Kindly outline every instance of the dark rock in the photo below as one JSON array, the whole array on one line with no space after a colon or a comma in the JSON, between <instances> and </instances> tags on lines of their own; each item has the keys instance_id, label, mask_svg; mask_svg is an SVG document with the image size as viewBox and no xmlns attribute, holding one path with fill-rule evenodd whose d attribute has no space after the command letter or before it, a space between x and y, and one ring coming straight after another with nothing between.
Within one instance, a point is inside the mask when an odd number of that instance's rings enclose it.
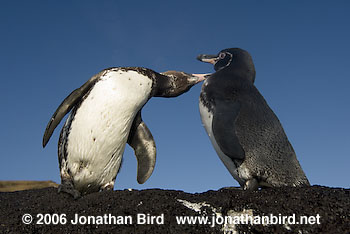
<instances>
[{"instance_id":1,"label":"dark rock","mask_svg":"<svg viewBox=\"0 0 350 234\"><path fill-rule=\"evenodd\" d=\"M156 189L140 190L107 191L87 195L79 199L75 200L67 194L57 194L57 189L51 188L13 192L0 193L0 233L218 233L226 231L226 233L350 233L350 189L321 187L321 185L301 188L285 188L265 189L257 191L243 191L239 189L221 189L217 191L210 191L203 193L191 194L181 191ZM224 226L217 223L214 227L210 224L178 224L176 216L207 218L211 223L213 216L220 223L226 215L239 216L243 214L252 214L254 218L258 216L268 216L272 214L275 218L286 216L295 217L297 222L301 216L308 216L310 221L317 222L317 216L320 224L284 224L256 225L242 224L233 226L229 225ZM105 224L71 224L75 219L75 215L79 215L84 222L88 216L94 216L96 222L101 221ZM32 214L33 220L31 224L23 224L22 219L25 214ZM143 224L145 216L149 224ZM118 223L107 224L114 221ZM42 224L38 224L40 220ZM125 224L117 224L121 222Z\"/></svg>"}]
</instances>

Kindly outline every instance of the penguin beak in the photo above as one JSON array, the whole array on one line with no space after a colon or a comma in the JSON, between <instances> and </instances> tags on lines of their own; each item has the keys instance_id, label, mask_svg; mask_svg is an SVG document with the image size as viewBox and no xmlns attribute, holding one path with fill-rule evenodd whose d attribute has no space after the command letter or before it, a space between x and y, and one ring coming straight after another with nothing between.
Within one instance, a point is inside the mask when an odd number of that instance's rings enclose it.
<instances>
[{"instance_id":1,"label":"penguin beak","mask_svg":"<svg viewBox=\"0 0 350 234\"><path fill-rule=\"evenodd\" d=\"M215 65L216 61L217 63L218 57L217 55L209 55L205 54L201 54L197 56L197 59L202 62L205 62L210 63L214 65Z\"/></svg>"},{"instance_id":2,"label":"penguin beak","mask_svg":"<svg viewBox=\"0 0 350 234\"><path fill-rule=\"evenodd\" d=\"M208 78L209 76L210 78L211 73L208 73L204 74L193 74L191 75L197 79L196 83L198 83Z\"/></svg>"}]
</instances>

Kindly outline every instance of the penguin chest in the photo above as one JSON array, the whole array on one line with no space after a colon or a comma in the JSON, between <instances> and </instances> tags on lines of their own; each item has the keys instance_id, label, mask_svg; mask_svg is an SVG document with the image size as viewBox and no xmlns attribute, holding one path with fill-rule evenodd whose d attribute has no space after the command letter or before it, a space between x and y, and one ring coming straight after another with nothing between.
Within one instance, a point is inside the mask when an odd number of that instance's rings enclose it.
<instances>
[{"instance_id":1,"label":"penguin chest","mask_svg":"<svg viewBox=\"0 0 350 234\"><path fill-rule=\"evenodd\" d=\"M202 100L200 100L199 105L200 114L202 122L202 123L210 139L213 146L219 157L229 171L231 173L230 174L241 184L245 182L239 177L236 165L234 163L230 157L224 154L217 143L217 142L213 133L212 125L213 119L213 112L209 111L209 109L203 104Z\"/></svg>"},{"instance_id":2,"label":"penguin chest","mask_svg":"<svg viewBox=\"0 0 350 234\"><path fill-rule=\"evenodd\" d=\"M115 179L120 166L122 156L132 123L136 114L148 100L150 94L152 89L152 80L145 76L140 74L135 71L127 71L117 70L106 73L95 85L85 99L76 110L75 115L67 120L72 119L67 141L66 151L67 159L67 166L76 186L102 185Z\"/></svg>"}]
</instances>

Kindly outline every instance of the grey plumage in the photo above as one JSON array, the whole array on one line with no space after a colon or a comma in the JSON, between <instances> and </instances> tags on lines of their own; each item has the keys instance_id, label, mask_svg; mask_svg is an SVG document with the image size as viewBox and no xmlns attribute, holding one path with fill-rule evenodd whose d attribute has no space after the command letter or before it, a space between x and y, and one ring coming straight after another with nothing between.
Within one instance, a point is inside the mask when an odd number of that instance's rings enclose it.
<instances>
[{"instance_id":1,"label":"grey plumage","mask_svg":"<svg viewBox=\"0 0 350 234\"><path fill-rule=\"evenodd\" d=\"M216 150L233 177L246 189L255 189L266 186L273 187L310 185L297 159L294 151L277 117L268 105L253 83L255 79L255 68L251 57L248 52L238 48L222 50L217 56L207 55L198 56L199 60L212 63L216 71L203 83L200 99L200 108L202 120Z\"/></svg>"}]
</instances>

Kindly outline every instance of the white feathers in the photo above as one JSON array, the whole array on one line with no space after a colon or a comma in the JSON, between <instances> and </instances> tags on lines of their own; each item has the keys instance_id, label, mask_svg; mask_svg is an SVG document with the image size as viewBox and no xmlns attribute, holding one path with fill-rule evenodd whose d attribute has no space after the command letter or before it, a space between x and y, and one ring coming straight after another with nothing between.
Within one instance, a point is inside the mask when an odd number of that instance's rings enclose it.
<instances>
[{"instance_id":1,"label":"white feathers","mask_svg":"<svg viewBox=\"0 0 350 234\"><path fill-rule=\"evenodd\" d=\"M114 180L118 172L125 146L132 122L136 114L147 101L152 88L152 79L133 71L111 70L104 75L95 85L77 110L72 122L68 138L67 151L67 165L73 178L76 188L94 186L99 187Z\"/></svg>"}]
</instances>

